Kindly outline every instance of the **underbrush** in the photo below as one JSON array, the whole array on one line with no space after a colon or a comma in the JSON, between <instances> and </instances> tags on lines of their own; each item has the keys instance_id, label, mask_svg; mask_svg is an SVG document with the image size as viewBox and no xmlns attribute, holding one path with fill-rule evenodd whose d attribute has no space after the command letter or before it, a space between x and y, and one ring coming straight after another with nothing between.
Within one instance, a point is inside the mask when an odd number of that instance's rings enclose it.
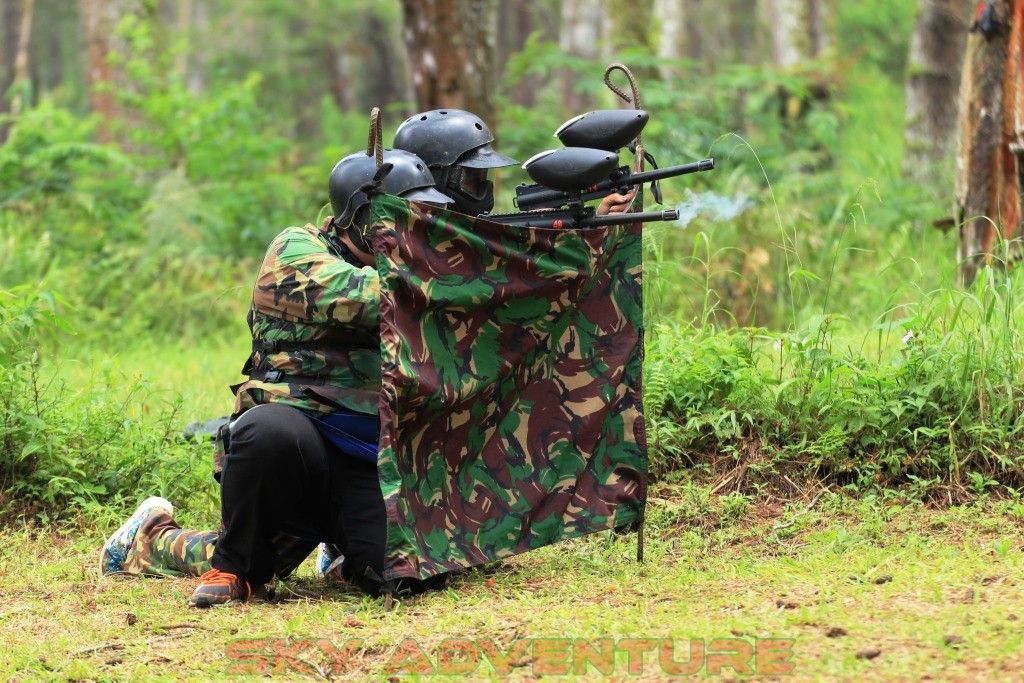
<instances>
[{"instance_id":1,"label":"underbrush","mask_svg":"<svg viewBox=\"0 0 1024 683\"><path fill-rule=\"evenodd\" d=\"M0 385L0 520L20 519L44 523L85 514L91 517L105 516L104 510L120 510L135 505L140 497L156 492L204 511L214 504L210 480L211 464L209 443L182 438L183 408L180 397L155 390L143 374L129 375L113 367L99 367L90 379L70 385L63 378L67 368L43 362L40 339L67 326L56 312L57 299L50 293L25 287L12 291L0 291L0 356L4 380Z\"/></svg>"},{"instance_id":2,"label":"underbrush","mask_svg":"<svg viewBox=\"0 0 1024 683\"><path fill-rule=\"evenodd\" d=\"M649 420L652 472L659 477L695 472L716 482L719 490L799 495L819 484L859 491L898 487L913 497L959 502L999 489L1024 487L1024 459L1018 441L1023 430L1024 355L1019 334L1021 276L1006 277L989 270L970 292L944 289L923 295L917 305L902 307L900 316L881 316L873 329L857 337L838 315L812 316L804 327L785 333L760 328L722 329L710 324L697 328L661 323L649 333L645 370L645 403Z\"/></svg>"}]
</instances>

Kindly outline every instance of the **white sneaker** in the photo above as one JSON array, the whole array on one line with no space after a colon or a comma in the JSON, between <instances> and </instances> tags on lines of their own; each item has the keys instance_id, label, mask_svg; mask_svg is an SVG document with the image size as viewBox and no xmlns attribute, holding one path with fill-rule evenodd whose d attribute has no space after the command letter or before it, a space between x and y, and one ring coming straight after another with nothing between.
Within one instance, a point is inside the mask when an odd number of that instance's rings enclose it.
<instances>
[{"instance_id":1,"label":"white sneaker","mask_svg":"<svg viewBox=\"0 0 1024 683\"><path fill-rule=\"evenodd\" d=\"M335 555L333 546L322 542L318 547L315 565L316 569L316 575L321 578L329 578L341 582L345 581L342 576L341 568L345 558L342 554Z\"/></svg>"},{"instance_id":2,"label":"white sneaker","mask_svg":"<svg viewBox=\"0 0 1024 683\"><path fill-rule=\"evenodd\" d=\"M129 550L141 525L145 519L157 513L164 513L173 517L173 507L171 503L162 497L152 496L143 501L129 519L107 539L101 550L100 557L100 567L101 575L107 575L121 572Z\"/></svg>"}]
</instances>

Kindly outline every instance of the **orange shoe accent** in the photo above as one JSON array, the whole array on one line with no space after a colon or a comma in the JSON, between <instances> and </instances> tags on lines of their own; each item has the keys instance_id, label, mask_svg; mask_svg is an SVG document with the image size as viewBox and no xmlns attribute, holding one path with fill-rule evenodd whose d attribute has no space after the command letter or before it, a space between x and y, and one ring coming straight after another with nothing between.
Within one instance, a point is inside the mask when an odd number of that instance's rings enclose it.
<instances>
[{"instance_id":1,"label":"orange shoe accent","mask_svg":"<svg viewBox=\"0 0 1024 683\"><path fill-rule=\"evenodd\" d=\"M205 608L241 603L247 601L252 593L250 584L233 574L213 568L200 577L200 582L189 600L189 606Z\"/></svg>"}]
</instances>

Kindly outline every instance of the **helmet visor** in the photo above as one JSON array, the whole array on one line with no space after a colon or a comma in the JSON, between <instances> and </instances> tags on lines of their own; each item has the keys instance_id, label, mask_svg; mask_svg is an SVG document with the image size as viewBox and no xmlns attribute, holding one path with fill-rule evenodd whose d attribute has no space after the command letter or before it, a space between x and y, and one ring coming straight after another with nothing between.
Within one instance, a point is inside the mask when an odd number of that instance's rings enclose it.
<instances>
[{"instance_id":1,"label":"helmet visor","mask_svg":"<svg viewBox=\"0 0 1024 683\"><path fill-rule=\"evenodd\" d=\"M455 201L450 197L444 194L432 187L422 187L420 188L414 188L406 192L402 193L401 197L408 200L441 205L451 204Z\"/></svg>"},{"instance_id":2,"label":"helmet visor","mask_svg":"<svg viewBox=\"0 0 1024 683\"><path fill-rule=\"evenodd\" d=\"M493 150L490 144L486 144L468 151L457 160L455 164L470 168L495 168L519 164L519 162L509 157L499 154Z\"/></svg>"}]
</instances>

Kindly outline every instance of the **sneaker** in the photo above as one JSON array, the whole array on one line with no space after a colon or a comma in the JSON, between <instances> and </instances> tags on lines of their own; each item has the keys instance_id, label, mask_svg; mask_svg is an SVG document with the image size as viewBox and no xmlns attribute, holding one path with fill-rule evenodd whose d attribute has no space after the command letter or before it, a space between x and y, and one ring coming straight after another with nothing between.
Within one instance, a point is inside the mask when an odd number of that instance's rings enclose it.
<instances>
[{"instance_id":1,"label":"sneaker","mask_svg":"<svg viewBox=\"0 0 1024 683\"><path fill-rule=\"evenodd\" d=\"M321 578L330 579L340 583L344 583L341 569L345 559L344 555L338 553L333 545L325 543L321 543L318 548L315 566L316 575Z\"/></svg>"},{"instance_id":2,"label":"sneaker","mask_svg":"<svg viewBox=\"0 0 1024 683\"><path fill-rule=\"evenodd\" d=\"M208 571L200 577L200 582L190 598L188 603L190 607L208 608L240 603L248 600L252 593L249 583L241 579L236 575L213 568Z\"/></svg>"},{"instance_id":3,"label":"sneaker","mask_svg":"<svg viewBox=\"0 0 1024 683\"><path fill-rule=\"evenodd\" d=\"M173 517L173 507L170 502L161 497L154 496L148 498L142 502L133 514L122 526L107 539L101 550L100 559L100 567L101 575L107 575L121 572L130 548L141 525L149 517L155 514L166 514Z\"/></svg>"}]
</instances>

